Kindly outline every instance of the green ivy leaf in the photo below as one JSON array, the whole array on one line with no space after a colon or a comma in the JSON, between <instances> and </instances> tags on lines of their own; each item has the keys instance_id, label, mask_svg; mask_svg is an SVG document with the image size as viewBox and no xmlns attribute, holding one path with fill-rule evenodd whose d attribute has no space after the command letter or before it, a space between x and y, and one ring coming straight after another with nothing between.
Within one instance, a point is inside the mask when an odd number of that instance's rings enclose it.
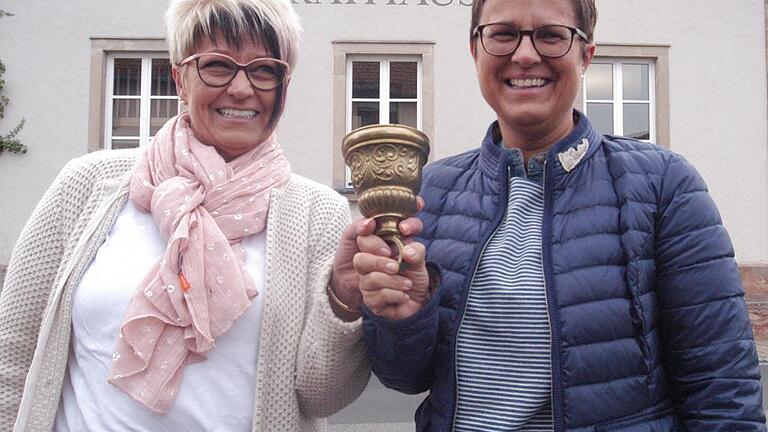
<instances>
[{"instance_id":1,"label":"green ivy leaf","mask_svg":"<svg viewBox=\"0 0 768 432\"><path fill-rule=\"evenodd\" d=\"M25 123L25 119L22 119L9 133L4 136L0 135L0 154L6 150L13 153L27 153L27 147L23 144L18 136ZM4 113L5 107L10 101L7 96L0 94L0 119L4 118ZM0 60L0 93L5 89L5 82L2 78L2 75L7 71L5 66ZM0 17L13 16L13 14L9 12L0 9Z\"/></svg>"}]
</instances>

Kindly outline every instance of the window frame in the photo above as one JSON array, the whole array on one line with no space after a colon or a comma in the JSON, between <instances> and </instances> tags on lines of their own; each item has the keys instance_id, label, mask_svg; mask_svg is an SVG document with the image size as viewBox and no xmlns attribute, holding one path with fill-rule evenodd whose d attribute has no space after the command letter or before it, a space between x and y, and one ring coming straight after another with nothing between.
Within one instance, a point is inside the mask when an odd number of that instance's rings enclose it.
<instances>
[{"instance_id":1,"label":"window frame","mask_svg":"<svg viewBox=\"0 0 768 432\"><path fill-rule=\"evenodd\" d=\"M91 152L105 149L105 125L107 86L107 55L112 54L121 54L136 53L168 55L168 48L164 38L124 38L102 37L91 37L90 92L88 123L88 138L87 151Z\"/></svg>"},{"instance_id":2,"label":"window frame","mask_svg":"<svg viewBox=\"0 0 768 432\"><path fill-rule=\"evenodd\" d=\"M630 63L634 60L653 64L655 81L649 90L655 96L655 106L650 107L654 113L649 120L651 131L652 142L666 148L670 148L670 126L669 71L669 45L641 44L621 44L599 43L596 47L596 51L592 62L599 62L604 59L614 59ZM585 89L586 83L581 83L574 107L585 113L586 106ZM618 88L614 82L614 95ZM614 104L614 110L618 109Z\"/></svg>"},{"instance_id":3,"label":"window frame","mask_svg":"<svg viewBox=\"0 0 768 432\"><path fill-rule=\"evenodd\" d=\"M621 58L601 56L592 60L592 65L599 64L609 64L612 68L612 99L589 99L587 92L587 79L582 80L583 110L589 116L587 109L588 103L611 103L613 107L613 135L626 135L624 128L624 104L648 105L649 120L649 139L642 141L656 142L656 86L655 61L648 59L625 57ZM623 65L648 65L648 100L624 99L623 94ZM590 74L588 68L586 75Z\"/></svg>"},{"instance_id":4,"label":"window frame","mask_svg":"<svg viewBox=\"0 0 768 432\"><path fill-rule=\"evenodd\" d=\"M423 70L421 57L410 55L352 55L347 56L346 77L352 77L353 62L379 62L379 98L353 98L353 79L347 79L346 97L347 101L346 112L346 134L352 131L352 106L354 102L379 102L379 124L389 124L390 109L389 104L393 102L416 102L417 117L416 128L420 130L423 126L422 101ZM390 66L391 62L416 62L417 66L416 77L417 81L416 98L390 98Z\"/></svg>"},{"instance_id":5,"label":"window frame","mask_svg":"<svg viewBox=\"0 0 768 432\"><path fill-rule=\"evenodd\" d=\"M356 199L349 183L341 149L341 143L345 135L351 128L351 94L352 78L351 70L352 60L369 59L379 61L383 58L410 60L417 59L417 126L433 143L434 131L434 42L430 41L333 41L334 70L333 101L333 187L352 201ZM382 101L380 101L380 115L385 112L387 120L389 115L389 102L393 101L387 93L387 102L386 109L382 110ZM388 75L385 82L382 76L382 69L380 65L380 82L389 86ZM379 95L383 92L383 86L380 86Z\"/></svg>"},{"instance_id":6,"label":"window frame","mask_svg":"<svg viewBox=\"0 0 768 432\"><path fill-rule=\"evenodd\" d=\"M152 138L150 121L151 117L151 100L177 100L177 112L181 112L182 106L179 96L158 95L154 97L151 93L152 89L152 63L154 59L167 59L170 65L169 53L122 51L124 52L106 52L106 63L104 121L104 140L102 145L104 149L112 149L112 139L139 140L139 147L147 146ZM115 99L122 100L139 100L139 136L113 137L112 132L113 108ZM114 95L114 65L116 59L141 59L141 83L139 95Z\"/></svg>"}]
</instances>

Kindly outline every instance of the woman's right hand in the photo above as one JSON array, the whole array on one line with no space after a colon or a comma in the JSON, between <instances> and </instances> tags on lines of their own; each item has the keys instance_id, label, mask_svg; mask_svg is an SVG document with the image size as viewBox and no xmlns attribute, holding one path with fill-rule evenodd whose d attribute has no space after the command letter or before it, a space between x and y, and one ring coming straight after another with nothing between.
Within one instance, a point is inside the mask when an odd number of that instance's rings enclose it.
<instances>
[{"instance_id":1,"label":"woman's right hand","mask_svg":"<svg viewBox=\"0 0 768 432\"><path fill-rule=\"evenodd\" d=\"M400 274L397 261L393 258L389 245L373 233L374 224L361 224L364 228L358 231L357 244L360 252L354 255L353 264L359 276L359 286L364 303L371 312L380 317L395 320L407 318L419 311L429 298L430 283L425 261L425 247L420 243L408 239L422 231L421 220L412 217L401 221L399 225L401 233L406 239L406 245L402 254L405 270Z\"/></svg>"}]
</instances>

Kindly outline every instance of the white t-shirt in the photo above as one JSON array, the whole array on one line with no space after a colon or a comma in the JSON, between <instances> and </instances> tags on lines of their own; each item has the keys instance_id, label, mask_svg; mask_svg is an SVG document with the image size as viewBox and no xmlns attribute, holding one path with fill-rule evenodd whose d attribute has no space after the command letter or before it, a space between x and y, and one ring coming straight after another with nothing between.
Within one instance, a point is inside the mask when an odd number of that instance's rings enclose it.
<instances>
[{"instance_id":1,"label":"white t-shirt","mask_svg":"<svg viewBox=\"0 0 768 432\"><path fill-rule=\"evenodd\" d=\"M179 392L169 411L164 415L156 414L107 382L113 351L124 315L139 284L149 270L161 258L166 246L150 214L142 212L129 199L73 295L71 349L61 398L54 426L56 432L75 431L250 431L255 397L255 377L264 294L266 268L265 264L266 232L246 237L241 244L246 252L245 266L256 284L259 294L247 310L230 329L215 341L216 348L208 354L208 360L185 366Z\"/></svg>"}]
</instances>

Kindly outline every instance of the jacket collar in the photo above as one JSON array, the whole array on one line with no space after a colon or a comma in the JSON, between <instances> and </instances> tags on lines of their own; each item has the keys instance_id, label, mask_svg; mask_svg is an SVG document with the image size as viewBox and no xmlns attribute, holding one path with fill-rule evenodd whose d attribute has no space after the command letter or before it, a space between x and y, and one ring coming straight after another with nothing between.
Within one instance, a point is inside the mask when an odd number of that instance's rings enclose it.
<instances>
[{"instance_id":1,"label":"jacket collar","mask_svg":"<svg viewBox=\"0 0 768 432\"><path fill-rule=\"evenodd\" d=\"M585 115L577 110L574 110L574 114L578 119L577 123L572 131L565 137L551 146L547 153L547 164L551 166L555 175L559 176L571 172L588 159L596 152L602 140L602 136L591 124ZM501 166L505 167L512 162L510 153L505 151L497 143L499 139L499 132L498 121L494 121L489 127L481 145L479 161L479 167L487 176L496 177L499 173ZM583 146L585 138L588 144Z\"/></svg>"}]
</instances>

